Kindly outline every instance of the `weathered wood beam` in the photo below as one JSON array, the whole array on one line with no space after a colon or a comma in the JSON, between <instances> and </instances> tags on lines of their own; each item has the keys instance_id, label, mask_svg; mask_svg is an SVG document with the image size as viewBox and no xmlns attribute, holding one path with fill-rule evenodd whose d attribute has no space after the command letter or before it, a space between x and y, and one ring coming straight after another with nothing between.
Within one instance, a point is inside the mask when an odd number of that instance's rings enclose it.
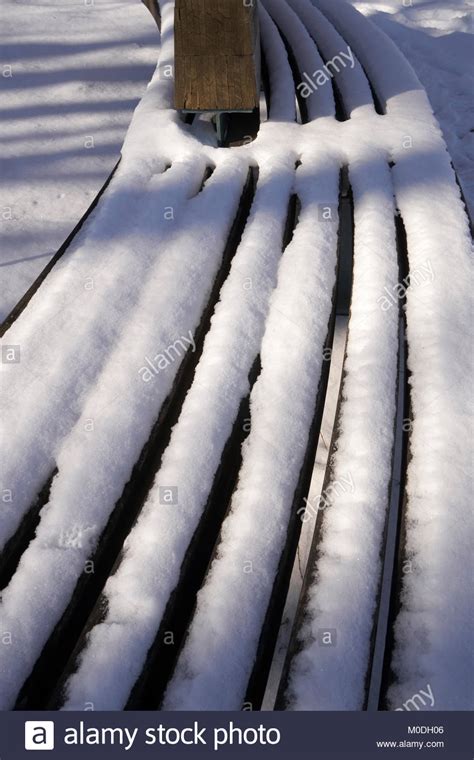
<instances>
[{"instance_id":1,"label":"weathered wood beam","mask_svg":"<svg viewBox=\"0 0 474 760\"><path fill-rule=\"evenodd\" d=\"M176 0L175 11L175 108L181 111L252 111L259 106L259 39L256 0Z\"/></svg>"}]
</instances>

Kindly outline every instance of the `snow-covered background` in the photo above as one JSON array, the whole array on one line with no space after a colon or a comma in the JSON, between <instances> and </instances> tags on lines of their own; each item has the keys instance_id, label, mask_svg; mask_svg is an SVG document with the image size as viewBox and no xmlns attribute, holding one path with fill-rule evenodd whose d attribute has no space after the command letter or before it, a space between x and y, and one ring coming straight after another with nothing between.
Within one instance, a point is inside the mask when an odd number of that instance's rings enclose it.
<instances>
[{"instance_id":1,"label":"snow-covered background","mask_svg":"<svg viewBox=\"0 0 474 760\"><path fill-rule=\"evenodd\" d=\"M134 109L153 73L158 55L158 35L154 20L140 0L2 0L0 11L1 160L0 165L1 282L0 320L7 315L83 215L116 163Z\"/></svg>"}]
</instances>

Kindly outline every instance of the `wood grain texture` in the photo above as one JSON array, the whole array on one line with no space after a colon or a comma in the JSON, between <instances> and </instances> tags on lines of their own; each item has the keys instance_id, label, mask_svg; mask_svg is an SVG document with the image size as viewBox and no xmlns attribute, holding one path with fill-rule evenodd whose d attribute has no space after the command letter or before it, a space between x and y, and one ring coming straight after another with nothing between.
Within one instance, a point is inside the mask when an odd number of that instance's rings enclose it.
<instances>
[{"instance_id":1,"label":"wood grain texture","mask_svg":"<svg viewBox=\"0 0 474 760\"><path fill-rule=\"evenodd\" d=\"M175 11L175 107L179 110L250 111L258 106L259 77L258 34L257 10L255 5L246 7L243 0L176 0Z\"/></svg>"}]
</instances>

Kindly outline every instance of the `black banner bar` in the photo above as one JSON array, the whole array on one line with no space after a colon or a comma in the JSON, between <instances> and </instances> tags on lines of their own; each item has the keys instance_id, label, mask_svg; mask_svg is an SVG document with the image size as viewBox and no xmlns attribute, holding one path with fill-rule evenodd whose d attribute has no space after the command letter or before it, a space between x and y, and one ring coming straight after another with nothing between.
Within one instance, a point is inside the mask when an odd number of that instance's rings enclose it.
<instances>
[{"instance_id":1,"label":"black banner bar","mask_svg":"<svg viewBox=\"0 0 474 760\"><path fill-rule=\"evenodd\" d=\"M429 757L453 760L473 760L474 750L471 715L466 712L315 712L196 712L29 712L0 712L0 760L20 760L31 757L30 752L36 750L49 752L45 758L118 760L122 758L162 758L174 760L182 758L256 758L334 760L353 758L364 760L391 758L420 758Z\"/></svg>"}]
</instances>

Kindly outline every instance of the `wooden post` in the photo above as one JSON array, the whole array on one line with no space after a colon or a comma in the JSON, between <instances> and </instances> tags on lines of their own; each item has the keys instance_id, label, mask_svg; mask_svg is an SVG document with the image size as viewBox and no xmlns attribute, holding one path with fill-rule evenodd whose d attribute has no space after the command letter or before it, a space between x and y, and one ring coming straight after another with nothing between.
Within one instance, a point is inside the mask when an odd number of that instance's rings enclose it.
<instances>
[{"instance_id":1,"label":"wooden post","mask_svg":"<svg viewBox=\"0 0 474 760\"><path fill-rule=\"evenodd\" d=\"M175 9L175 108L182 112L249 113L254 115L259 108L260 78L260 45L258 25L257 0L176 0Z\"/></svg>"}]
</instances>

